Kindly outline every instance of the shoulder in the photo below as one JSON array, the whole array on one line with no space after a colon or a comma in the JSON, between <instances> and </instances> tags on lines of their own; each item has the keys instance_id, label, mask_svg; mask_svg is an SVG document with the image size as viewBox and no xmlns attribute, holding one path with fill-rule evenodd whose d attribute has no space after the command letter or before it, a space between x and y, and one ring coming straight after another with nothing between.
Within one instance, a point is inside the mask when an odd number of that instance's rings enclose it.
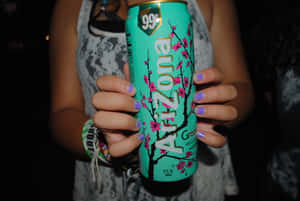
<instances>
[{"instance_id":1,"label":"shoulder","mask_svg":"<svg viewBox=\"0 0 300 201\"><path fill-rule=\"evenodd\" d=\"M59 24L62 28L70 27L76 30L77 24L78 19L82 2L83 0L58 0L57 2L56 0L55 6L53 12L52 20L52 24Z\"/></svg>"},{"instance_id":2,"label":"shoulder","mask_svg":"<svg viewBox=\"0 0 300 201\"><path fill-rule=\"evenodd\" d=\"M198 5L201 9L202 13L204 17L209 30L210 30L211 24L212 26L213 12L213 1L215 0L196 0L198 4Z\"/></svg>"}]
</instances>

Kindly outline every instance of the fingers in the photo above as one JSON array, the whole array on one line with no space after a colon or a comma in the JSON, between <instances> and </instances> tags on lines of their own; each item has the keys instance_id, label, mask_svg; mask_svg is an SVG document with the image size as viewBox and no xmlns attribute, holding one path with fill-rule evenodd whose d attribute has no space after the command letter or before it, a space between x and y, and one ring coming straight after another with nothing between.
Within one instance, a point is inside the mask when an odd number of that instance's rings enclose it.
<instances>
[{"instance_id":1,"label":"fingers","mask_svg":"<svg viewBox=\"0 0 300 201\"><path fill-rule=\"evenodd\" d=\"M110 145L109 148L109 153L114 157L120 157L125 155L133 151L141 144L144 137L142 134L138 134L138 133L125 138L124 138L120 141Z\"/></svg>"},{"instance_id":2,"label":"fingers","mask_svg":"<svg viewBox=\"0 0 300 201\"><path fill-rule=\"evenodd\" d=\"M114 112L104 111L98 111L94 116L94 122L96 126L102 129L117 130L123 130L138 131L141 126L141 124L137 119L130 115L125 113Z\"/></svg>"},{"instance_id":3,"label":"fingers","mask_svg":"<svg viewBox=\"0 0 300 201\"><path fill-rule=\"evenodd\" d=\"M141 107L140 103L130 96L119 93L107 92L99 92L94 95L92 99L92 103L96 109L97 108L98 110L115 111L136 112L138 112Z\"/></svg>"},{"instance_id":4,"label":"fingers","mask_svg":"<svg viewBox=\"0 0 300 201\"><path fill-rule=\"evenodd\" d=\"M236 98L237 96L237 89L232 85L226 84L222 84L224 85L219 85L210 87L197 92L196 93L194 97L194 101L197 103L213 103L211 102L217 103L218 101L218 103L230 101Z\"/></svg>"},{"instance_id":5,"label":"fingers","mask_svg":"<svg viewBox=\"0 0 300 201\"><path fill-rule=\"evenodd\" d=\"M231 121L237 118L238 117L238 113L236 108L232 106L228 105L202 105L195 107L195 113L198 117L202 118L211 119L222 121Z\"/></svg>"},{"instance_id":6,"label":"fingers","mask_svg":"<svg viewBox=\"0 0 300 201\"><path fill-rule=\"evenodd\" d=\"M195 84L205 84L214 83L218 83L222 82L224 78L222 73L216 68L209 68L202 70L194 75L194 80Z\"/></svg>"},{"instance_id":7,"label":"fingers","mask_svg":"<svg viewBox=\"0 0 300 201\"><path fill-rule=\"evenodd\" d=\"M105 76L101 76L97 79L96 83L99 89L103 91L116 92L122 93L125 94L132 96L136 93L136 90L134 86L128 81L117 76L109 75L103 75Z\"/></svg>"},{"instance_id":8,"label":"fingers","mask_svg":"<svg viewBox=\"0 0 300 201\"><path fill-rule=\"evenodd\" d=\"M219 133L214 130L213 127L215 125L203 122L199 122L197 125L197 138L204 143L210 146L216 147L220 147L224 145L226 143L227 139Z\"/></svg>"}]
</instances>

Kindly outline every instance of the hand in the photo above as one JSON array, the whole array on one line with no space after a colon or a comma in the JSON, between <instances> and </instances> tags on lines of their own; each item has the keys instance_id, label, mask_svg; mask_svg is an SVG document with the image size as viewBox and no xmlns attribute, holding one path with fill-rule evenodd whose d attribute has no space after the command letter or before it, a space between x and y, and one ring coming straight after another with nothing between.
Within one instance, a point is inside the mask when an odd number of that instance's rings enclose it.
<instances>
[{"instance_id":1,"label":"hand","mask_svg":"<svg viewBox=\"0 0 300 201\"><path fill-rule=\"evenodd\" d=\"M234 85L228 84L223 83L224 80L223 75L217 68L209 68L199 72L194 75L194 82L196 85L197 90L195 94L194 100L196 104L195 111L198 118L197 129L197 136L199 140L211 146L218 147L223 146L226 142L226 138L222 135L213 129L215 126L224 124L234 120L238 117L238 113L236 108L230 105L225 104L230 101L231 101L237 97L237 90Z\"/></svg>"},{"instance_id":2,"label":"hand","mask_svg":"<svg viewBox=\"0 0 300 201\"><path fill-rule=\"evenodd\" d=\"M139 146L142 141L140 140L143 135L137 133L130 135L123 134L129 131L134 132L139 131L140 124L136 118L129 114L138 112L139 106L138 104L132 96L135 96L136 90L133 85L130 84L129 71L128 64L124 64L124 71L126 79L111 75L100 76L97 81L97 85L101 91L96 93L92 98L92 102L95 107L98 111L94 114L94 122L97 127L104 133L104 136L108 144L109 153L114 157L120 157L125 155L131 152Z\"/></svg>"}]
</instances>

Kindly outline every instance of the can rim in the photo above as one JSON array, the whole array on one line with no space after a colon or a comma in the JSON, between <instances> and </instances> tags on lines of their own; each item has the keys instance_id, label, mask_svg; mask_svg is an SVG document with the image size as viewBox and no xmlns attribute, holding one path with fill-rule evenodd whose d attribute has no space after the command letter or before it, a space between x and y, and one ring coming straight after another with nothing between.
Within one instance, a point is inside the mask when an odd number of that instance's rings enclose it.
<instances>
[{"instance_id":1,"label":"can rim","mask_svg":"<svg viewBox=\"0 0 300 201\"><path fill-rule=\"evenodd\" d=\"M139 3L135 3L131 5L127 6L130 8L134 7L138 5L144 5L148 4L163 3L170 2L183 3L187 4L187 1L185 0L149 0L151 1L146 1Z\"/></svg>"}]
</instances>

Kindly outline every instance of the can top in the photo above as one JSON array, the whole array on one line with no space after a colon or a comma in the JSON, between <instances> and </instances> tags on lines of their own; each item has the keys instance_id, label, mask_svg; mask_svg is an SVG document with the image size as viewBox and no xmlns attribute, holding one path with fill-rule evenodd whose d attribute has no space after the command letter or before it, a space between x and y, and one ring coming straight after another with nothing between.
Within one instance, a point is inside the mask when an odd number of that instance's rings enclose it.
<instances>
[{"instance_id":1,"label":"can top","mask_svg":"<svg viewBox=\"0 0 300 201\"><path fill-rule=\"evenodd\" d=\"M187 0L128 0L128 6L129 8L133 7L137 5L151 4L158 3L174 2L184 3L187 3Z\"/></svg>"}]
</instances>

